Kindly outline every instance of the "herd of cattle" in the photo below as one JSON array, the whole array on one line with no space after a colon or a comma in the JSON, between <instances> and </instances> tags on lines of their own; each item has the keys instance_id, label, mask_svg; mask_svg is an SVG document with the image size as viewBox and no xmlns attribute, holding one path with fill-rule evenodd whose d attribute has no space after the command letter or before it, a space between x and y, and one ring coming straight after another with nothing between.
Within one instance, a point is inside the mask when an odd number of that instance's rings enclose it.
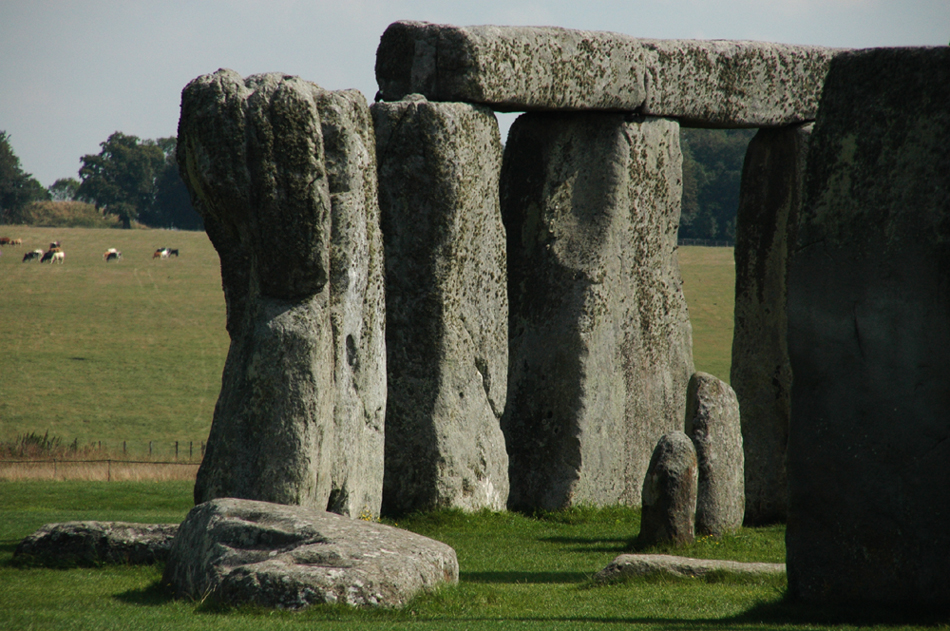
<instances>
[{"instance_id":1,"label":"herd of cattle","mask_svg":"<svg viewBox=\"0 0 950 631\"><path fill-rule=\"evenodd\" d=\"M26 252L23 256L22 262L34 261L56 263L65 263L65 254L59 241L51 242L48 250L38 249ZM156 249L151 258L167 259L171 256L179 257L179 250L165 247ZM103 253L104 262L117 261L122 259L122 253L115 248L110 248ZM21 238L0 237L0 246L5 245L18 246L24 244Z\"/></svg>"}]
</instances>

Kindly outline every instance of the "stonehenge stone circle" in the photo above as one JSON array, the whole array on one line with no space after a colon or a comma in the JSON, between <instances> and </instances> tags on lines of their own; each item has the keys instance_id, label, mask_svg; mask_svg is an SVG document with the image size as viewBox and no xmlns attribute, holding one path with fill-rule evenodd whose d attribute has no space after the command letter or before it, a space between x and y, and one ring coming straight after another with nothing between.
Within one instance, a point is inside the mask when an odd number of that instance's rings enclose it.
<instances>
[{"instance_id":1,"label":"stonehenge stone circle","mask_svg":"<svg viewBox=\"0 0 950 631\"><path fill-rule=\"evenodd\" d=\"M731 373L730 381L740 405L745 475L745 520L748 525L782 522L786 520L787 482L785 466L792 378L787 346L786 278L789 246L794 242L794 230L801 201L807 141L813 126L808 125L761 129L751 141L745 157L736 222L735 257L736 280Z\"/></svg>"},{"instance_id":2,"label":"stonehenge stone circle","mask_svg":"<svg viewBox=\"0 0 950 631\"><path fill-rule=\"evenodd\" d=\"M198 505L190 511L173 542L161 584L170 585L176 597L197 600L209 598L216 602L296 609L315 604L338 603L358 607L398 607L421 592L458 582L458 563L454 549L443 543L397 528L301 507L227 498Z\"/></svg>"},{"instance_id":3,"label":"stonehenge stone circle","mask_svg":"<svg viewBox=\"0 0 950 631\"><path fill-rule=\"evenodd\" d=\"M146 524L122 522L82 521L67 522L47 524L22 540L17 546L13 555L14 563L51 567L74 566L98 566L104 564L151 564L165 561L180 524Z\"/></svg>"},{"instance_id":4,"label":"stonehenge stone circle","mask_svg":"<svg viewBox=\"0 0 950 631\"><path fill-rule=\"evenodd\" d=\"M681 545L692 543L695 537L695 521L698 483L698 466L695 447L691 439L683 431L675 431L661 437L653 453L643 482L641 526L636 545L643 547L666 543Z\"/></svg>"},{"instance_id":5,"label":"stonehenge stone circle","mask_svg":"<svg viewBox=\"0 0 950 631\"><path fill-rule=\"evenodd\" d=\"M578 504L639 504L644 475L656 442L663 434L682 427L687 383L692 372L691 331L676 254L681 192L681 156L677 123L664 119L629 120L624 115L604 113L529 113L515 120L508 137L501 182L502 215L507 229L510 316L508 404L502 422L511 462L509 508L520 510L555 510Z\"/></svg>"},{"instance_id":6,"label":"stonehenge stone circle","mask_svg":"<svg viewBox=\"0 0 950 631\"><path fill-rule=\"evenodd\" d=\"M500 214L498 197L501 145L497 122L490 109L461 103L431 103L420 97L371 106L376 128L380 204L386 262L387 340L389 397L386 418L386 465L383 490L384 511L389 514L444 508L504 510L508 496L508 457L499 420L506 402L508 361L505 233Z\"/></svg>"},{"instance_id":7,"label":"stonehenge stone circle","mask_svg":"<svg viewBox=\"0 0 950 631\"><path fill-rule=\"evenodd\" d=\"M843 54L832 63L809 145L804 197L788 271L788 347L793 375L787 469L789 489L786 544L790 598L809 603L869 603L899 606L945 606L950 600L950 536L946 527L950 520L950 392L946 372L950 346L950 64L950 47L874 49Z\"/></svg>"},{"instance_id":8,"label":"stonehenge stone circle","mask_svg":"<svg viewBox=\"0 0 950 631\"><path fill-rule=\"evenodd\" d=\"M220 258L231 342L207 448L195 486L196 503L219 497L239 497L334 510L347 514L378 514L381 498L385 385L383 269L376 186L375 143L366 100L356 91L328 92L311 83L280 74L255 75L244 79L232 71L223 70L194 79L183 91L178 150L179 168Z\"/></svg>"},{"instance_id":9,"label":"stonehenge stone circle","mask_svg":"<svg viewBox=\"0 0 950 631\"><path fill-rule=\"evenodd\" d=\"M592 581L597 584L608 584L619 583L629 579L660 575L681 578L693 578L702 577L710 573L719 572L743 576L757 576L784 575L786 571L785 563L740 562L724 560L702 559L660 554L623 554L618 556L607 566L592 577Z\"/></svg>"},{"instance_id":10,"label":"stonehenge stone circle","mask_svg":"<svg viewBox=\"0 0 950 631\"><path fill-rule=\"evenodd\" d=\"M707 373L697 372L690 379L687 395L685 432L694 443L698 465L698 481L695 526L696 534L718 536L738 530L742 525L745 505L743 440L741 430L739 403L733 390L728 384Z\"/></svg>"},{"instance_id":11,"label":"stonehenge stone circle","mask_svg":"<svg viewBox=\"0 0 950 631\"><path fill-rule=\"evenodd\" d=\"M461 27L403 20L390 25L383 34L377 53L376 74L382 100L397 100L410 93L419 93L434 101L459 101L484 104L498 111L573 110L624 111L653 116L678 118L684 126L713 127L764 127L785 125L813 120L828 64L841 50L814 46L799 46L747 41L663 40L640 39L616 33L547 27L486 26Z\"/></svg>"}]
</instances>

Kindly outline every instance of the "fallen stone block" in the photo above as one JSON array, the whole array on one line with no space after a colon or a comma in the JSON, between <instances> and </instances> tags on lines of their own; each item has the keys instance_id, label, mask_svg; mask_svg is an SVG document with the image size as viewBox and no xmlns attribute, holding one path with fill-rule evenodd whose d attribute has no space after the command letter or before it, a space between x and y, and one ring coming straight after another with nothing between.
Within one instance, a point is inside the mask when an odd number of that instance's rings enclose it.
<instances>
[{"instance_id":1,"label":"fallen stone block","mask_svg":"<svg viewBox=\"0 0 950 631\"><path fill-rule=\"evenodd\" d=\"M504 510L509 493L508 460L500 419L506 401L508 362L508 308L505 239L498 198L501 146L497 121L488 109L461 103L431 103L420 97L393 103L376 103L371 107L376 127L379 188L386 266L388 400L383 508L387 515L440 508Z\"/></svg>"},{"instance_id":2,"label":"fallen stone block","mask_svg":"<svg viewBox=\"0 0 950 631\"><path fill-rule=\"evenodd\" d=\"M701 577L714 572L722 572L745 576L768 576L785 574L786 568L784 563L764 563L760 562L750 563L721 560L698 559L668 555L638 554L624 554L618 556L605 568L594 575L593 582L601 584L610 584L634 578L661 575L682 578L692 578Z\"/></svg>"},{"instance_id":3,"label":"fallen stone block","mask_svg":"<svg viewBox=\"0 0 950 631\"><path fill-rule=\"evenodd\" d=\"M627 111L681 119L683 125L705 127L758 127L787 125L813 119L829 61L842 51L836 49L746 41L660 40L640 39L617 33L575 30L551 27L479 26L464 27L407 21L392 23L383 34L377 53L376 74L382 100L397 100L410 93L421 93L431 100L479 103L500 111L575 110Z\"/></svg>"},{"instance_id":4,"label":"fallen stone block","mask_svg":"<svg viewBox=\"0 0 950 631\"><path fill-rule=\"evenodd\" d=\"M47 524L21 541L16 548L13 556L14 562L50 566L96 566L104 564L149 564L165 561L179 527L179 524L145 524L121 522L75 521Z\"/></svg>"},{"instance_id":5,"label":"fallen stone block","mask_svg":"<svg viewBox=\"0 0 950 631\"><path fill-rule=\"evenodd\" d=\"M444 544L398 528L305 508L245 500L219 499L194 507L183 522L173 544L162 579L179 598L209 599L232 605L249 604L286 609L297 609L316 604L337 603L360 607L399 607L421 592L458 582L458 565L455 550Z\"/></svg>"}]
</instances>

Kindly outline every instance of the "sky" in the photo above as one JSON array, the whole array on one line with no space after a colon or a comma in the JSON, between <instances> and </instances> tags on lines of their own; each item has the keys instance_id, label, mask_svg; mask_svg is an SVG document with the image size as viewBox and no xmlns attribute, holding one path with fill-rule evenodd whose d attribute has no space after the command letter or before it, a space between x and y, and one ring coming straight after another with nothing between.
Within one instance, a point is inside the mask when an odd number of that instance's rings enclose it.
<instances>
[{"instance_id":1,"label":"sky","mask_svg":"<svg viewBox=\"0 0 950 631\"><path fill-rule=\"evenodd\" d=\"M950 40L950 0L572 0L568 1L494 0L443 2L432 0L199 0L155 1L0 0L0 130L7 132L22 168L48 187L58 178L77 177L82 155L99 153L101 144L115 131L145 139L177 135L181 91L192 78L227 67L243 75L274 71L299 76L330 90L358 88L371 103L377 89L373 67L379 38L391 22L408 19L463 26L483 24L555 26L580 29L612 31L647 38L735 39L854 48L893 46L947 45ZM500 116L503 135L514 117Z\"/></svg>"}]
</instances>

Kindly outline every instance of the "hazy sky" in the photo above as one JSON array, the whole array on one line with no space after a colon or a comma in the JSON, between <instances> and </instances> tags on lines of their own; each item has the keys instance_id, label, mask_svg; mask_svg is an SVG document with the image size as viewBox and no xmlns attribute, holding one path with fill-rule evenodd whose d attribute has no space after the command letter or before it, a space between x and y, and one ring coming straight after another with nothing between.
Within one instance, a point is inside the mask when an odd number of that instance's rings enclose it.
<instances>
[{"instance_id":1,"label":"hazy sky","mask_svg":"<svg viewBox=\"0 0 950 631\"><path fill-rule=\"evenodd\" d=\"M241 0L137 1L0 0L0 130L7 131L23 168L47 186L60 177L77 177L81 155L99 153L101 143L115 130L148 139L176 135L181 90L191 79L226 66L244 75L272 71L298 75L329 89L358 88L370 101L375 93L374 59L380 35L391 22L407 19L462 25L488 24L543 25L619 32L638 37L663 38L742 39L858 48L879 46L946 45L950 39L950 0L651 0L579 0L563 1L485 0L454 3L431 0Z\"/></svg>"}]
</instances>

